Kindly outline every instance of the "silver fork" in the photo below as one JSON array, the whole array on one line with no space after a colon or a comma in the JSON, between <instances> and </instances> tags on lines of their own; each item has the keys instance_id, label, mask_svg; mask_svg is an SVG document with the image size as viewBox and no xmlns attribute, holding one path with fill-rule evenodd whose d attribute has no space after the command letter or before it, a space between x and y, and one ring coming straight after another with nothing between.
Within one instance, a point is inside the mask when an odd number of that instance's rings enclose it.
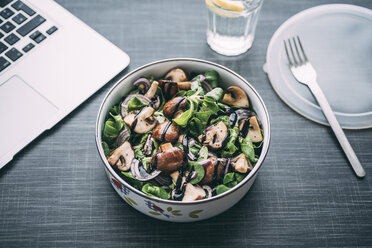
<instances>
[{"instance_id":1,"label":"silver fork","mask_svg":"<svg viewBox=\"0 0 372 248\"><path fill-rule=\"evenodd\" d=\"M323 92L319 86L317 82L317 74L315 70L309 61L306 55L302 45L299 37L297 36L284 42L285 51L287 56L290 69L296 80L305 85L308 86L314 96L319 104L333 131L346 155L355 173L359 177L364 177L366 173L365 172L354 151L346 137L333 112Z\"/></svg>"}]
</instances>

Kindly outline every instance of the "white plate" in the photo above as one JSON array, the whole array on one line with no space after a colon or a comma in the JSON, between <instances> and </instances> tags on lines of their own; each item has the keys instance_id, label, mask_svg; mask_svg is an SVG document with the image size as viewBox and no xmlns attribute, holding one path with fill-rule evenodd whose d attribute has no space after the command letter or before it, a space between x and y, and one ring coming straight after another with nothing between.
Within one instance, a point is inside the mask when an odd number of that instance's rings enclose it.
<instances>
[{"instance_id":1,"label":"white plate","mask_svg":"<svg viewBox=\"0 0 372 248\"><path fill-rule=\"evenodd\" d=\"M329 125L321 110L308 88L295 80L288 67L284 47L283 40L297 35L300 37L307 55L317 72L319 84L327 98L341 126L346 129L372 128L372 10L352 5L340 4L329 4L308 9L295 15L282 24L272 37L267 51L266 64L264 68L275 91L284 102L295 111L307 118L321 124Z\"/></svg>"}]
</instances>

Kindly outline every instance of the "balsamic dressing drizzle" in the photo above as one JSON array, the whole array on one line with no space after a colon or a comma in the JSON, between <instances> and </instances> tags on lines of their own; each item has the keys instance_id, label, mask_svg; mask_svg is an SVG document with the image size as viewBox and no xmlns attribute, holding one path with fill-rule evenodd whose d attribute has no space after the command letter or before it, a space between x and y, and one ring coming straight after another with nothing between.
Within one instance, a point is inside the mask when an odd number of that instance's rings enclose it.
<instances>
[{"instance_id":1,"label":"balsamic dressing drizzle","mask_svg":"<svg viewBox=\"0 0 372 248\"><path fill-rule=\"evenodd\" d=\"M158 157L160 153L159 152L155 155L154 162L155 163L150 163L151 170L153 171L157 169L157 167Z\"/></svg>"},{"instance_id":2,"label":"balsamic dressing drizzle","mask_svg":"<svg viewBox=\"0 0 372 248\"><path fill-rule=\"evenodd\" d=\"M245 121L243 125L242 129L239 134L240 136L244 137L248 134L250 123L249 124L249 119Z\"/></svg>"},{"instance_id":3,"label":"balsamic dressing drizzle","mask_svg":"<svg viewBox=\"0 0 372 248\"><path fill-rule=\"evenodd\" d=\"M141 113L144 108L142 108L134 117L134 121L132 123L130 127L130 128L132 132L135 128L137 124L138 120L137 118L140 113Z\"/></svg>"},{"instance_id":4,"label":"balsamic dressing drizzle","mask_svg":"<svg viewBox=\"0 0 372 248\"><path fill-rule=\"evenodd\" d=\"M172 123L172 121L169 121L165 127L161 137L161 141L164 141L165 139L165 138L167 131L168 130Z\"/></svg>"},{"instance_id":5,"label":"balsamic dressing drizzle","mask_svg":"<svg viewBox=\"0 0 372 248\"><path fill-rule=\"evenodd\" d=\"M211 185L215 186L217 182L218 174L218 170L219 164L222 162L219 160L217 160L214 167L214 171L213 172Z\"/></svg>"},{"instance_id":6,"label":"balsamic dressing drizzle","mask_svg":"<svg viewBox=\"0 0 372 248\"><path fill-rule=\"evenodd\" d=\"M183 199L186 188L187 183L191 181L192 173L190 172L186 178L185 182L183 183L182 184L182 179L184 175L185 164L187 163L187 157L186 152L183 158L183 162L179 170L179 175L177 179L173 195L173 199L179 201L180 201Z\"/></svg>"},{"instance_id":7,"label":"balsamic dressing drizzle","mask_svg":"<svg viewBox=\"0 0 372 248\"><path fill-rule=\"evenodd\" d=\"M185 97L182 97L181 99L176 105L173 111L174 112L172 112L170 117L173 118L174 115L177 111L180 105L185 99Z\"/></svg>"}]
</instances>

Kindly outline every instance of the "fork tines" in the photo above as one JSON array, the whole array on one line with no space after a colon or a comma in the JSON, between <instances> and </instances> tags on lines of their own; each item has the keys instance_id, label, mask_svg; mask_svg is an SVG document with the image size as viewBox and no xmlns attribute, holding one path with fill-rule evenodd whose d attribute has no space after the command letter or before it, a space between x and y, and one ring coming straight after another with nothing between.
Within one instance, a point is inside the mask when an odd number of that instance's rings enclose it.
<instances>
[{"instance_id":1,"label":"fork tines","mask_svg":"<svg viewBox=\"0 0 372 248\"><path fill-rule=\"evenodd\" d=\"M287 42L284 40L285 51L287 56L289 65L292 66L299 66L304 64L308 62L308 60L304 50L301 43L299 36L295 36L297 37L292 37L292 39L288 39ZM289 45L289 50L288 48Z\"/></svg>"}]
</instances>

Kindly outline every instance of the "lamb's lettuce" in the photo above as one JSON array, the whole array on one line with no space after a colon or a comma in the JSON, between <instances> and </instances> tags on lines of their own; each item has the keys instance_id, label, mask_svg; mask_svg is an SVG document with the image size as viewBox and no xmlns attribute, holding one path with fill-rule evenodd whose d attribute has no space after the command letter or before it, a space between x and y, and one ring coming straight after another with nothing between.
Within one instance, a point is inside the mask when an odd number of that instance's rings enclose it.
<instances>
[{"instance_id":1,"label":"lamb's lettuce","mask_svg":"<svg viewBox=\"0 0 372 248\"><path fill-rule=\"evenodd\" d=\"M257 162L259 160L255 157L255 153L252 141L249 137L245 138L239 137L239 141L241 148L242 151L247 158L248 159L253 163Z\"/></svg>"},{"instance_id":2,"label":"lamb's lettuce","mask_svg":"<svg viewBox=\"0 0 372 248\"><path fill-rule=\"evenodd\" d=\"M213 87L211 88L215 88L218 87L219 75L216 70L210 70L205 73L205 75L206 79L205 80Z\"/></svg>"},{"instance_id":3,"label":"lamb's lettuce","mask_svg":"<svg viewBox=\"0 0 372 248\"><path fill-rule=\"evenodd\" d=\"M136 97L133 97L128 103L128 112L135 110L141 109L146 106L148 106L148 104L144 102L140 99Z\"/></svg>"},{"instance_id":4,"label":"lamb's lettuce","mask_svg":"<svg viewBox=\"0 0 372 248\"><path fill-rule=\"evenodd\" d=\"M153 196L164 199L168 199L169 198L169 194L166 190L161 187L153 185L149 183L147 183L142 187L142 191L146 194L150 196Z\"/></svg>"}]
</instances>

